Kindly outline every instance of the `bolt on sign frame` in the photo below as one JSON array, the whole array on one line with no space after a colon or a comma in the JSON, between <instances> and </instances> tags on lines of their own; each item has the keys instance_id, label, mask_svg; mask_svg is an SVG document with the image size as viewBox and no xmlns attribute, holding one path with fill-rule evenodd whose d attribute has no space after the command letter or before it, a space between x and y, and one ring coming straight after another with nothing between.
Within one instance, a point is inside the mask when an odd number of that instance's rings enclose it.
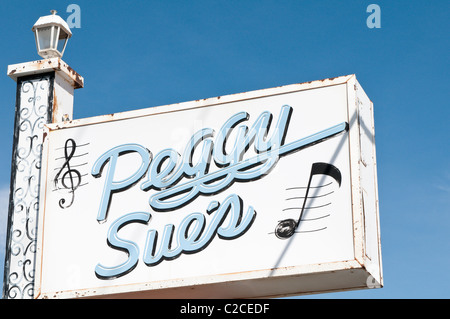
<instances>
[{"instance_id":1,"label":"bolt on sign frame","mask_svg":"<svg viewBox=\"0 0 450 319\"><path fill-rule=\"evenodd\" d=\"M90 118L45 125L44 135L36 271L35 298L239 298L268 297L381 287L383 283L379 223L373 106L354 75L335 78Z\"/></svg>"}]
</instances>

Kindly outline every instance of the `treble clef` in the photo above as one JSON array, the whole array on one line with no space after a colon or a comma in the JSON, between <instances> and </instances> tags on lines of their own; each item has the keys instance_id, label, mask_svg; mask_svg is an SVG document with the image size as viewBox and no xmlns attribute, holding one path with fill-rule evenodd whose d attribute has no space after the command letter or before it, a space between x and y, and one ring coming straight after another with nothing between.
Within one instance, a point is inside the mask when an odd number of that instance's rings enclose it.
<instances>
[{"instance_id":1,"label":"treble clef","mask_svg":"<svg viewBox=\"0 0 450 319\"><path fill-rule=\"evenodd\" d=\"M67 205L63 205L67 202L63 197L59 201L59 206L64 209L69 207L73 204L74 198L74 193L76 189L80 186L81 182L81 175L79 171L70 167L70 161L73 157L75 153L76 148L76 144L73 139L69 139L65 141L64 152L64 157L65 161L58 173L56 175L54 181L56 187L60 179L61 183L64 189L67 189L72 195L71 202ZM70 183L65 182L67 178ZM70 154L68 149L70 148Z\"/></svg>"}]
</instances>

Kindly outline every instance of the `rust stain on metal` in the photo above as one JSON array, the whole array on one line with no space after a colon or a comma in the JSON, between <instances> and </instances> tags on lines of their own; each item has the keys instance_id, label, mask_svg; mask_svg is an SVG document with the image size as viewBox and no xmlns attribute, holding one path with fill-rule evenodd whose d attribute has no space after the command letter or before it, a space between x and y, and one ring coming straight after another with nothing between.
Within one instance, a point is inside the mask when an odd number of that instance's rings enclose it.
<instances>
[{"instance_id":1,"label":"rust stain on metal","mask_svg":"<svg viewBox=\"0 0 450 319\"><path fill-rule=\"evenodd\" d=\"M57 122L56 115L57 117L58 103L57 96L55 90L53 90L53 97L52 114L52 123Z\"/></svg>"},{"instance_id":2,"label":"rust stain on metal","mask_svg":"<svg viewBox=\"0 0 450 319\"><path fill-rule=\"evenodd\" d=\"M81 76L72 68L68 65L67 64L67 69L71 75L75 78L75 83L76 87L74 88L79 88L83 87L83 80Z\"/></svg>"},{"instance_id":3,"label":"rust stain on metal","mask_svg":"<svg viewBox=\"0 0 450 319\"><path fill-rule=\"evenodd\" d=\"M340 77L329 77L331 78L327 78L319 80L314 81L310 81L299 83L297 84L299 85L306 84L310 84L314 82L321 81L319 82L323 82L327 80L332 81ZM344 77L346 76L341 76Z\"/></svg>"},{"instance_id":4,"label":"rust stain on metal","mask_svg":"<svg viewBox=\"0 0 450 319\"><path fill-rule=\"evenodd\" d=\"M331 77L333 78L328 78L320 80L322 82L327 81L325 80L330 80L331 81L335 79L335 77Z\"/></svg>"}]
</instances>

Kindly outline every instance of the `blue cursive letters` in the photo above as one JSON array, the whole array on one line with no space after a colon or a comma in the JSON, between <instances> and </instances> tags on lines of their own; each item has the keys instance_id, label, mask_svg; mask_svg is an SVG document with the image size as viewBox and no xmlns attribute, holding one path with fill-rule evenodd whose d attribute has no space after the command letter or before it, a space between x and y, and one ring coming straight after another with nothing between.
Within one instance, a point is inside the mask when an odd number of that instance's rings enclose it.
<instances>
[{"instance_id":1,"label":"blue cursive letters","mask_svg":"<svg viewBox=\"0 0 450 319\"><path fill-rule=\"evenodd\" d=\"M228 188L235 182L245 182L257 180L270 173L281 157L319 143L348 129L348 124L344 122L309 136L287 144L284 143L293 109L285 104L281 109L277 122L271 131L273 117L270 112L262 112L250 128L245 123L251 117L245 112L240 112L232 116L225 122L217 133L211 128L204 128L196 132L189 140L182 155L172 148L163 149L152 159L152 152L138 144L125 144L112 148L100 156L93 165L91 173L96 179L104 175L104 185L97 216L99 222L106 221L113 193L127 190L143 178L140 189L146 192L153 190L148 202L154 212L170 212L185 206L201 195L211 195L218 194ZM212 200L204 214L197 212L186 215L177 228L172 224L166 224L161 234L155 229L148 230L143 255L143 262L148 266L154 266L163 261L177 258L182 254L193 254L206 248L216 235L222 239L234 239L242 235L251 227L256 215L251 205L243 215L243 200L236 194L231 194L221 203ZM109 267L98 264L95 269L97 277L103 279L112 279L126 274L136 267L139 257L139 249L137 244L129 240L122 239L117 235L120 229L130 223L149 224L152 214L144 212L136 212L124 215L113 222L108 231L107 242L110 247L128 254L128 259L120 265ZM114 180L120 156L135 152L141 159L139 167L132 168L132 174L123 180ZM256 156L244 159L245 154L252 145ZM210 166L213 161L216 169L210 173ZM234 136L234 141L230 141L230 136Z\"/></svg>"},{"instance_id":2,"label":"blue cursive letters","mask_svg":"<svg viewBox=\"0 0 450 319\"><path fill-rule=\"evenodd\" d=\"M144 263L148 266L154 266L165 260L171 260L179 257L182 253L191 254L203 250L213 240L216 232L221 239L235 239L244 234L250 227L257 215L251 205L243 217L243 201L238 195L232 194L226 198L222 204L214 201L208 206L207 215L214 215L206 228L206 216L201 213L193 213L186 216L182 221L174 237L175 227L172 223L165 226L157 249L158 231L153 229L148 231L143 258ZM108 246L128 254L128 259L119 265L110 268L97 263L95 270L96 276L101 279L114 279L129 273L137 266L139 257L139 249L137 244L129 240L121 239L117 234L120 229L131 223L140 223L147 224L151 217L151 213L139 212L124 215L116 220L109 229L107 238Z\"/></svg>"},{"instance_id":3,"label":"blue cursive letters","mask_svg":"<svg viewBox=\"0 0 450 319\"><path fill-rule=\"evenodd\" d=\"M109 162L109 165L106 171L106 177L98 214L97 219L100 223L106 219L107 211L111 198L112 193L116 191L121 191L125 190L141 179L147 168L151 160L151 155L147 149L137 144L127 144L112 148L97 159L93 166L91 173L94 177L100 177L105 165ZM134 174L127 178L120 181L114 181L113 179L117 163L119 156L132 152L137 152L141 157L142 161L140 166Z\"/></svg>"}]
</instances>

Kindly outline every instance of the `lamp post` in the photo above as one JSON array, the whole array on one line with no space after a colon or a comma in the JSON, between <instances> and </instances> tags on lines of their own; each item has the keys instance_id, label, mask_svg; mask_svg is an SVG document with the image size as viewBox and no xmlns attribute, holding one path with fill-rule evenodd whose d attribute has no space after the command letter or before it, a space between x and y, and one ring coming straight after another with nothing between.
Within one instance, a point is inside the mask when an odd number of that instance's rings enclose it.
<instances>
[{"instance_id":1,"label":"lamp post","mask_svg":"<svg viewBox=\"0 0 450 319\"><path fill-rule=\"evenodd\" d=\"M21 63L8 66L7 75L17 82L11 174L4 275L3 292L3 298L10 299L30 299L34 297L34 273L39 203L39 195L41 156L44 124L68 120L72 119L74 90L84 86L84 79L61 59L64 53L68 40L72 34L66 22L52 10L50 15L39 18L32 29L35 35L37 50L43 60Z\"/></svg>"},{"instance_id":2,"label":"lamp post","mask_svg":"<svg viewBox=\"0 0 450 319\"><path fill-rule=\"evenodd\" d=\"M39 55L44 58L62 57L64 53L68 40L72 35L72 34L68 25L60 16L56 15L56 10L51 10L51 15L40 17L31 30L35 33L36 44Z\"/></svg>"}]
</instances>

